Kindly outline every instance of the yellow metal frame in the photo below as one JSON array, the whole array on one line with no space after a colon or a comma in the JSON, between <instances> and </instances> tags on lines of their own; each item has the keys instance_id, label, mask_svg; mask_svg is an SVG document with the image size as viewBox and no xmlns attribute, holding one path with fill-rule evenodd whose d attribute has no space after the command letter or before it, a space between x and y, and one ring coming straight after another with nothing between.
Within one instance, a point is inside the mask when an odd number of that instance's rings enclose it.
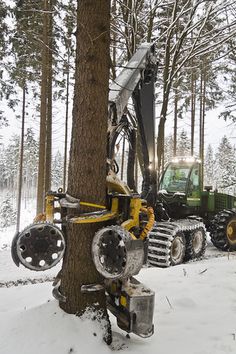
<instances>
[{"instance_id":1,"label":"yellow metal frame","mask_svg":"<svg viewBox=\"0 0 236 354\"><path fill-rule=\"evenodd\" d=\"M139 237L140 239L145 240L155 221L153 209L149 207L143 207L141 198L132 198L131 194L130 205L130 218L122 223L121 226L128 231L131 235L133 239L136 239L135 235L132 232L132 228L136 227L140 227L140 212L146 213L148 217L147 223L141 233ZM80 216L76 216L69 219L68 222L72 223L81 224L97 223L112 220L119 217L119 198L115 196L112 199L111 210L107 210L105 206L97 204L86 202L80 202L80 205L91 207L101 210L95 213L85 213ZM45 213L37 215L33 222L43 221L54 222L55 206L55 196L49 193L46 197L46 204Z\"/></svg>"},{"instance_id":2,"label":"yellow metal frame","mask_svg":"<svg viewBox=\"0 0 236 354\"><path fill-rule=\"evenodd\" d=\"M119 214L115 213L107 211L106 213L99 215L89 215L89 214L84 216L76 217L69 219L70 224L71 223L82 224L94 223L103 222L116 218L118 215Z\"/></svg>"},{"instance_id":3,"label":"yellow metal frame","mask_svg":"<svg viewBox=\"0 0 236 354\"><path fill-rule=\"evenodd\" d=\"M46 197L46 208L45 206L46 212L45 211L46 216L46 221L53 222L54 218L54 204L55 198L52 194L48 194Z\"/></svg>"},{"instance_id":4,"label":"yellow metal frame","mask_svg":"<svg viewBox=\"0 0 236 354\"><path fill-rule=\"evenodd\" d=\"M136 238L130 231L133 227L139 227L139 222L140 224L139 217L140 212L142 204L142 203L140 198L132 198L130 202L130 214L131 218L122 223L121 226L127 230L128 231L129 231L133 239L137 239Z\"/></svg>"}]
</instances>

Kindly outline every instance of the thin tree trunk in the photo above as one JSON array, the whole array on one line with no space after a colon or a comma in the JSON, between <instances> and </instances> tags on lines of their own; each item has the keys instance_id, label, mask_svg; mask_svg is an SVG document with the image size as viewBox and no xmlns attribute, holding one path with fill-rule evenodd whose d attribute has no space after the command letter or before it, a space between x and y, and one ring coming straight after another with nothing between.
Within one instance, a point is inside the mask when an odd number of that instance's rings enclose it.
<instances>
[{"instance_id":1,"label":"thin tree trunk","mask_svg":"<svg viewBox=\"0 0 236 354\"><path fill-rule=\"evenodd\" d=\"M174 87L174 128L173 145L173 156L176 156L177 152L177 128L178 110L178 98L177 87Z\"/></svg>"},{"instance_id":2,"label":"thin tree trunk","mask_svg":"<svg viewBox=\"0 0 236 354\"><path fill-rule=\"evenodd\" d=\"M47 111L46 144L45 167L45 187L44 196L51 188L51 174L52 152L52 50L53 44L52 21L52 12L53 8L52 1L54 0L49 0L48 5L48 14L45 15L48 16L48 21L47 44L48 42L47 51L47 65L46 69L47 73Z\"/></svg>"},{"instance_id":3,"label":"thin tree trunk","mask_svg":"<svg viewBox=\"0 0 236 354\"><path fill-rule=\"evenodd\" d=\"M125 152L125 137L123 137L122 147L122 151L121 164L121 179L123 182L124 174L124 168Z\"/></svg>"},{"instance_id":4,"label":"thin tree trunk","mask_svg":"<svg viewBox=\"0 0 236 354\"><path fill-rule=\"evenodd\" d=\"M121 6L121 10L123 15L123 19L125 26L125 30L124 28L126 46L127 58L129 61L132 56L132 50L130 42L130 30L129 32L130 24L129 17L132 5L132 0L125 0Z\"/></svg>"},{"instance_id":5,"label":"thin tree trunk","mask_svg":"<svg viewBox=\"0 0 236 354\"><path fill-rule=\"evenodd\" d=\"M202 170L202 174L201 178L202 184L202 189L204 185L204 159L205 141L205 119L206 101L206 87L207 83L206 78L206 61L204 61L203 84L203 92L202 111L202 147L201 152Z\"/></svg>"},{"instance_id":6,"label":"thin tree trunk","mask_svg":"<svg viewBox=\"0 0 236 354\"><path fill-rule=\"evenodd\" d=\"M109 74L110 57L109 48L110 2L106 0L78 0L77 25L78 25L77 38L76 72L75 77L75 92L73 110L72 136L68 177L68 194L87 202L104 204L106 199L106 164L107 130ZM105 291L101 291L89 293L81 293L81 286L85 284L97 284L102 282L103 280L96 270L91 257L91 245L95 232L103 226L99 224L69 224L67 228L67 246L61 274L61 291L66 298L66 302L60 302L60 307L67 312L81 315L88 308L98 309L107 318Z\"/></svg>"},{"instance_id":7,"label":"thin tree trunk","mask_svg":"<svg viewBox=\"0 0 236 354\"><path fill-rule=\"evenodd\" d=\"M202 143L202 96L203 84L203 80L202 73L201 71L200 80L200 102L199 119L199 155L200 159L201 157L202 152L201 154Z\"/></svg>"},{"instance_id":8,"label":"thin tree trunk","mask_svg":"<svg viewBox=\"0 0 236 354\"><path fill-rule=\"evenodd\" d=\"M47 92L48 90L47 97L47 121L46 126L47 124L46 131L46 145L45 164L45 187L44 196L51 188L51 173L52 153L52 76L51 67L48 71L48 81ZM50 67L50 61L49 62L49 67Z\"/></svg>"},{"instance_id":9,"label":"thin tree trunk","mask_svg":"<svg viewBox=\"0 0 236 354\"><path fill-rule=\"evenodd\" d=\"M195 115L196 97L196 81L194 73L192 68L191 77L191 154L193 157L194 153L194 146L195 128Z\"/></svg>"},{"instance_id":10,"label":"thin tree trunk","mask_svg":"<svg viewBox=\"0 0 236 354\"><path fill-rule=\"evenodd\" d=\"M23 95L22 100L22 116L21 135L20 151L19 166L18 184L17 207L17 215L16 232L18 232L20 227L21 206L22 187L23 173L23 166L24 146L24 135L25 119L25 115L26 91L25 86L23 86L22 91Z\"/></svg>"},{"instance_id":11,"label":"thin tree trunk","mask_svg":"<svg viewBox=\"0 0 236 354\"><path fill-rule=\"evenodd\" d=\"M64 153L64 159L63 178L63 188L64 192L66 190L67 180L66 176L67 174L67 158L68 140L68 126L69 108L69 85L70 81L69 68L69 57L70 59L69 48L68 50L68 57L67 66L66 85L66 105L65 124L65 134Z\"/></svg>"},{"instance_id":12,"label":"thin tree trunk","mask_svg":"<svg viewBox=\"0 0 236 354\"><path fill-rule=\"evenodd\" d=\"M150 12L150 13L148 21L147 36L147 42L151 42L152 37L153 33L154 20L156 16L156 8L157 10L156 4L156 0L155 3L153 5L154 10L153 8Z\"/></svg>"},{"instance_id":13,"label":"thin tree trunk","mask_svg":"<svg viewBox=\"0 0 236 354\"><path fill-rule=\"evenodd\" d=\"M200 86L200 106L199 123L199 154L200 160L202 157L202 153L203 143L202 138L203 140L203 69L201 64ZM201 163L201 170L200 175L201 173L201 185L202 183L203 170L203 166Z\"/></svg>"},{"instance_id":14,"label":"thin tree trunk","mask_svg":"<svg viewBox=\"0 0 236 354\"><path fill-rule=\"evenodd\" d=\"M47 54L48 38L47 34L48 28L48 18L47 14L48 6L48 0L44 0L44 10L45 12L43 18L43 34L42 57L42 67L41 88L41 92L40 115L40 126L39 149L39 156L38 171L37 194L37 214L42 213L44 209L44 205L45 179L45 170L46 136L46 131L47 109L47 67L48 63L47 58Z\"/></svg>"},{"instance_id":15,"label":"thin tree trunk","mask_svg":"<svg viewBox=\"0 0 236 354\"><path fill-rule=\"evenodd\" d=\"M114 30L111 32L112 46L112 56L111 54L112 62L111 69L112 75L112 79L115 80L116 76L116 57L117 51L116 44L117 34L116 30ZM114 19L113 20L113 24L112 22L114 29L116 26L116 13L117 11L116 0L113 0L112 2L111 11L113 15Z\"/></svg>"},{"instance_id":16,"label":"thin tree trunk","mask_svg":"<svg viewBox=\"0 0 236 354\"><path fill-rule=\"evenodd\" d=\"M173 75L175 64L178 54L175 54L171 65L171 43L173 28L167 31L167 38L165 46L164 62L163 83L163 97L159 124L158 128L157 147L157 157L158 161L157 165L158 171L157 170L158 176L158 182L160 177L161 171L164 168L163 163L164 148L165 130L165 124L167 115L169 98L172 82L174 78ZM173 8L172 17L172 21L176 20L177 10L177 5L178 1L176 1Z\"/></svg>"}]
</instances>

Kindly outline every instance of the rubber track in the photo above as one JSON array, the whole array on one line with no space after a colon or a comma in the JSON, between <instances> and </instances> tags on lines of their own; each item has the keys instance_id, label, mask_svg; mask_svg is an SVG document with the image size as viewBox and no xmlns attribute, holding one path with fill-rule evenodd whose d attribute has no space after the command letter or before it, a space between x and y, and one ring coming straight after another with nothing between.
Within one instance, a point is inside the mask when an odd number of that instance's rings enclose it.
<instances>
[{"instance_id":1,"label":"rubber track","mask_svg":"<svg viewBox=\"0 0 236 354\"><path fill-rule=\"evenodd\" d=\"M171 259L170 254L172 242L174 238L178 232L182 232L185 234L190 234L194 230L200 228L206 229L204 225L201 221L194 219L183 219L170 222L155 222L153 227L149 234L148 255L148 263L153 266L158 267L167 267L171 266Z\"/></svg>"}]
</instances>

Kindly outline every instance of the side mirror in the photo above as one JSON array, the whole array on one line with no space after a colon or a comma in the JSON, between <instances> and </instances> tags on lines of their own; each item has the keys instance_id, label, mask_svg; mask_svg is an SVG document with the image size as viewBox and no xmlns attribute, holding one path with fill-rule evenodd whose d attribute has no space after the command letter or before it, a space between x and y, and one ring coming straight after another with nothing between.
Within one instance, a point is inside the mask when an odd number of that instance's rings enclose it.
<instances>
[{"instance_id":1,"label":"side mirror","mask_svg":"<svg viewBox=\"0 0 236 354\"><path fill-rule=\"evenodd\" d=\"M208 192L209 192L214 188L211 186L204 186L204 189Z\"/></svg>"}]
</instances>

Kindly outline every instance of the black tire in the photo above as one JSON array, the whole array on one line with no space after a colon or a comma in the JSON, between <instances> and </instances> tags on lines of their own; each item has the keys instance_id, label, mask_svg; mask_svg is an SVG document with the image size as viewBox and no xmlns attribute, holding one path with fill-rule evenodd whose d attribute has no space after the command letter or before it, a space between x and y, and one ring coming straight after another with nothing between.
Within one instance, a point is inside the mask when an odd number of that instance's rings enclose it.
<instances>
[{"instance_id":1,"label":"black tire","mask_svg":"<svg viewBox=\"0 0 236 354\"><path fill-rule=\"evenodd\" d=\"M204 228L200 227L190 233L186 236L186 248L185 261L191 260L193 259L197 259L203 256L205 252L206 246L206 233Z\"/></svg>"},{"instance_id":2,"label":"black tire","mask_svg":"<svg viewBox=\"0 0 236 354\"><path fill-rule=\"evenodd\" d=\"M176 235L174 237L171 243L170 252L169 257L171 266L182 264L185 258L186 250L186 240L184 235L183 232L178 231Z\"/></svg>"},{"instance_id":3,"label":"black tire","mask_svg":"<svg viewBox=\"0 0 236 354\"><path fill-rule=\"evenodd\" d=\"M153 228L149 234L147 255L148 253L148 262L151 266L158 267L162 267L162 268L180 264L183 262L185 256L186 242L183 232L178 229L178 225L174 222L162 222L160 223L155 223Z\"/></svg>"},{"instance_id":4,"label":"black tire","mask_svg":"<svg viewBox=\"0 0 236 354\"><path fill-rule=\"evenodd\" d=\"M210 228L210 234L211 240L214 246L219 249L223 251L236 251L236 214L234 211L230 210L224 210L216 214L211 223Z\"/></svg>"}]
</instances>

